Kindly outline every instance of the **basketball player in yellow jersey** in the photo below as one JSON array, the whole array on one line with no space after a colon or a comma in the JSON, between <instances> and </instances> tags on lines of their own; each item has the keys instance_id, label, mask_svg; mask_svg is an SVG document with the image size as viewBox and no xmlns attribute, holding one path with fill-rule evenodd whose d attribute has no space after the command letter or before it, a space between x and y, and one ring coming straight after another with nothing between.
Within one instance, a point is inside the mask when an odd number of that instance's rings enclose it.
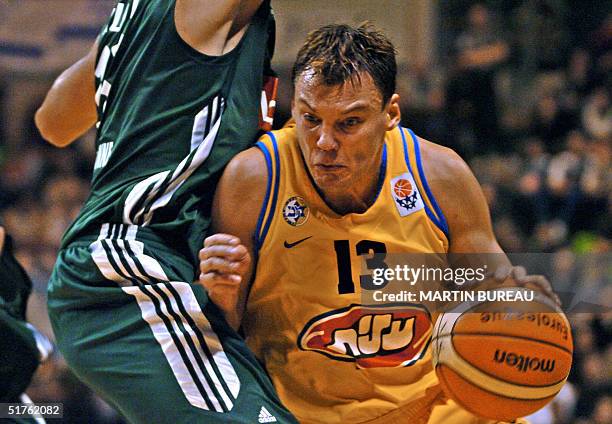
<instances>
[{"instance_id":1,"label":"basketball player in yellow jersey","mask_svg":"<svg viewBox=\"0 0 612 424\"><path fill-rule=\"evenodd\" d=\"M394 48L382 34L370 28L329 25L311 33L299 53L293 69L294 94L291 111L295 124L264 136L256 147L239 154L230 162L217 189L213 217L217 234L208 238L201 253L201 282L235 328L242 326L249 346L265 365L284 404L304 423L486 423L445 399L431 365L429 343L432 326L430 313L421 305L361 305L361 290L371 284L361 273L359 255L366 255L370 269L384 266L384 258L373 253L503 253L493 235L487 205L477 182L465 163L453 151L422 139L400 125L399 95L395 93L396 62ZM537 280L513 269L515 279L527 282ZM414 318L413 332L400 323Z\"/></svg>"}]
</instances>

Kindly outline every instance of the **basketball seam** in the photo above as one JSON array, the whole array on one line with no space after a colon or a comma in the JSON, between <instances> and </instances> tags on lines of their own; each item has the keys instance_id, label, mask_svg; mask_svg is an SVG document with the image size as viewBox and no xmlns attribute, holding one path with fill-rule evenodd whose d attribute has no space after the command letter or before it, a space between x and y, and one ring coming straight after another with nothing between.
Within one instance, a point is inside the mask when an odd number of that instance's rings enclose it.
<instances>
[{"instance_id":1,"label":"basketball seam","mask_svg":"<svg viewBox=\"0 0 612 424\"><path fill-rule=\"evenodd\" d=\"M539 398L533 398L527 399L508 396L503 395L489 390L485 387L480 386L472 381L468 380L455 371L459 376L467 382L473 385L479 389L492 395L496 397L514 400L522 402L542 401L543 400L555 397L559 393L557 392L547 397ZM448 368L452 370L449 366Z\"/></svg>"},{"instance_id":2,"label":"basketball seam","mask_svg":"<svg viewBox=\"0 0 612 424\"><path fill-rule=\"evenodd\" d=\"M460 332L453 332L452 335L465 335L488 336L494 336L508 338L512 338L532 341L538 343L552 346L564 351L570 355L573 355L573 352L563 347L547 341L536 339L531 337L516 335L506 335L497 333L481 332L468 333Z\"/></svg>"},{"instance_id":3,"label":"basketball seam","mask_svg":"<svg viewBox=\"0 0 612 424\"><path fill-rule=\"evenodd\" d=\"M546 385L528 385L517 383L512 382L493 374L470 362L470 360L459 353L453 343L453 348L458 356L468 363L473 367L484 374L488 376L493 378L518 387L531 388L544 388L551 387L560 383L568 379L566 377L559 380ZM500 396L512 399L525 400L525 399L509 397L487 390L487 392ZM479 388L484 388L473 381L469 380L462 376L467 381ZM449 369L453 370L448 364L442 363L442 365L446 365ZM532 400L545 399L546 397L543 398L530 399L528 400ZM438 338L446 337L450 337L450 335L446 335ZM497 334L493 334L496 336L503 337ZM436 340L432 339L432 344ZM452 339L451 342L452 345Z\"/></svg>"},{"instance_id":4,"label":"basketball seam","mask_svg":"<svg viewBox=\"0 0 612 424\"><path fill-rule=\"evenodd\" d=\"M499 393L492 392L478 385L471 381L466 379L447 365L441 364L455 373L461 378L478 389L483 391L493 396L523 402L541 401L543 400L552 398L556 396L558 392L550 396L542 398L534 399L524 399L511 397L498 394ZM446 384L448 390L452 396L451 399L461 399L456 394L451 388L451 386L445 376L444 376L442 372L436 374L439 378L443 379ZM483 416L473 409L463 404L463 402L455 401L464 409L478 416L483 417Z\"/></svg>"}]
</instances>

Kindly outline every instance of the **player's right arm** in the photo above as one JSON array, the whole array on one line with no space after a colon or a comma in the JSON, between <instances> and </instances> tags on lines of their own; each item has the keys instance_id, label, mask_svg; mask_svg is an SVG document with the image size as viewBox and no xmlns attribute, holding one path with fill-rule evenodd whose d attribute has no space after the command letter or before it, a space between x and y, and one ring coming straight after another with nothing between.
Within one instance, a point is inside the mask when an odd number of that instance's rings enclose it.
<instances>
[{"instance_id":1,"label":"player's right arm","mask_svg":"<svg viewBox=\"0 0 612 424\"><path fill-rule=\"evenodd\" d=\"M235 330L240 326L252 276L255 268L254 257L254 237L261 208L264 201L268 177L265 159L259 148L251 148L239 154L231 160L225 170L216 190L212 212L212 232L217 233L205 239L204 245L199 254L201 272L199 281L207 290L210 298L224 313L227 321Z\"/></svg>"},{"instance_id":2,"label":"player's right arm","mask_svg":"<svg viewBox=\"0 0 612 424\"><path fill-rule=\"evenodd\" d=\"M36 125L44 139L58 147L64 147L70 144L94 125L97 119L95 100L95 84L94 75L97 52L96 42L87 55L64 71L55 81L35 116ZM177 0L175 8L175 23L178 32L187 43L200 52L211 55L221 55L233 49L242 37L253 15L261 4L263 0Z\"/></svg>"},{"instance_id":3,"label":"player's right arm","mask_svg":"<svg viewBox=\"0 0 612 424\"><path fill-rule=\"evenodd\" d=\"M454 254L474 254L487 261L488 268L493 274L492 279L485 280L481 287L490 286L498 286L506 280L510 284L529 287L540 291L559 304L559 298L553 293L550 283L542 275L528 275L523 267L514 267L499 245L494 234L489 209L480 185L467 164L453 151L445 147L421 139L424 169L433 192L438 193L437 200L447 220L450 238L449 253Z\"/></svg>"},{"instance_id":4,"label":"player's right arm","mask_svg":"<svg viewBox=\"0 0 612 424\"><path fill-rule=\"evenodd\" d=\"M245 31L253 15L264 0L177 0L175 8L175 25L180 36L192 47L200 52L213 56L217 56L231 51L238 43Z\"/></svg>"},{"instance_id":5,"label":"player's right arm","mask_svg":"<svg viewBox=\"0 0 612 424\"><path fill-rule=\"evenodd\" d=\"M97 49L96 42L87 55L64 71L55 81L35 115L35 123L44 139L58 147L65 147L82 135L95 124L97 117L95 101L95 85L94 74Z\"/></svg>"}]
</instances>

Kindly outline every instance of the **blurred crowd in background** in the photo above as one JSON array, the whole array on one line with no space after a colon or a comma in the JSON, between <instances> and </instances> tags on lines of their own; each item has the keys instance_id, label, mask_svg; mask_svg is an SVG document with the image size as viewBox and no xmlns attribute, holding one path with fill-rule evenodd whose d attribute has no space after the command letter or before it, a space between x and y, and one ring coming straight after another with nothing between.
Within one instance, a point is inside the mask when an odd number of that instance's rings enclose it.
<instances>
[{"instance_id":1,"label":"blurred crowd in background","mask_svg":"<svg viewBox=\"0 0 612 424\"><path fill-rule=\"evenodd\" d=\"M612 314L608 311L612 301L610 257L612 189L612 70L612 13L582 24L575 20L589 17L583 8L594 2L549 1L515 2L494 1L457 9L457 2L440 2L441 46L437 61L430 57L403 67L398 91L402 97L403 125L412 128L419 135L457 150L471 166L482 186L491 210L495 234L506 252L547 252L554 256L554 273L547 278L571 291L573 285L587 284L595 288L600 307L571 313L575 342L575 360L569 383L553 405L532 418L533 424L604 424L612 422ZM44 144L31 119L19 149L5 149L0 136L0 220L15 239L19 259L35 282L29 309L30 318L49 336L45 305L46 286L63 232L75 217L88 192L88 183L95 153L92 133L62 151ZM65 422L111 423L122 422L116 412L77 381L59 356L41 365L28 393L35 402L64 402ZM609 253L595 266L575 266L581 256ZM287 117L290 111L281 109L277 115Z\"/></svg>"}]
</instances>

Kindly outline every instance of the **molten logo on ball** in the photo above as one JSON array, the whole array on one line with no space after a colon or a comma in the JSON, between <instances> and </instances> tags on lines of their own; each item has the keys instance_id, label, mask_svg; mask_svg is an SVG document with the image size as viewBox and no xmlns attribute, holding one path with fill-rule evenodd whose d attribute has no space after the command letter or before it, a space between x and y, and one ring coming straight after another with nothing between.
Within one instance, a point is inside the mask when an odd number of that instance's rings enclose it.
<instances>
[{"instance_id":1,"label":"molten logo on ball","mask_svg":"<svg viewBox=\"0 0 612 424\"><path fill-rule=\"evenodd\" d=\"M497 349L494 354L493 361L517 368L520 372L537 371L550 373L554 371L555 365L555 359L544 359L526 356L512 352L501 351Z\"/></svg>"}]
</instances>

